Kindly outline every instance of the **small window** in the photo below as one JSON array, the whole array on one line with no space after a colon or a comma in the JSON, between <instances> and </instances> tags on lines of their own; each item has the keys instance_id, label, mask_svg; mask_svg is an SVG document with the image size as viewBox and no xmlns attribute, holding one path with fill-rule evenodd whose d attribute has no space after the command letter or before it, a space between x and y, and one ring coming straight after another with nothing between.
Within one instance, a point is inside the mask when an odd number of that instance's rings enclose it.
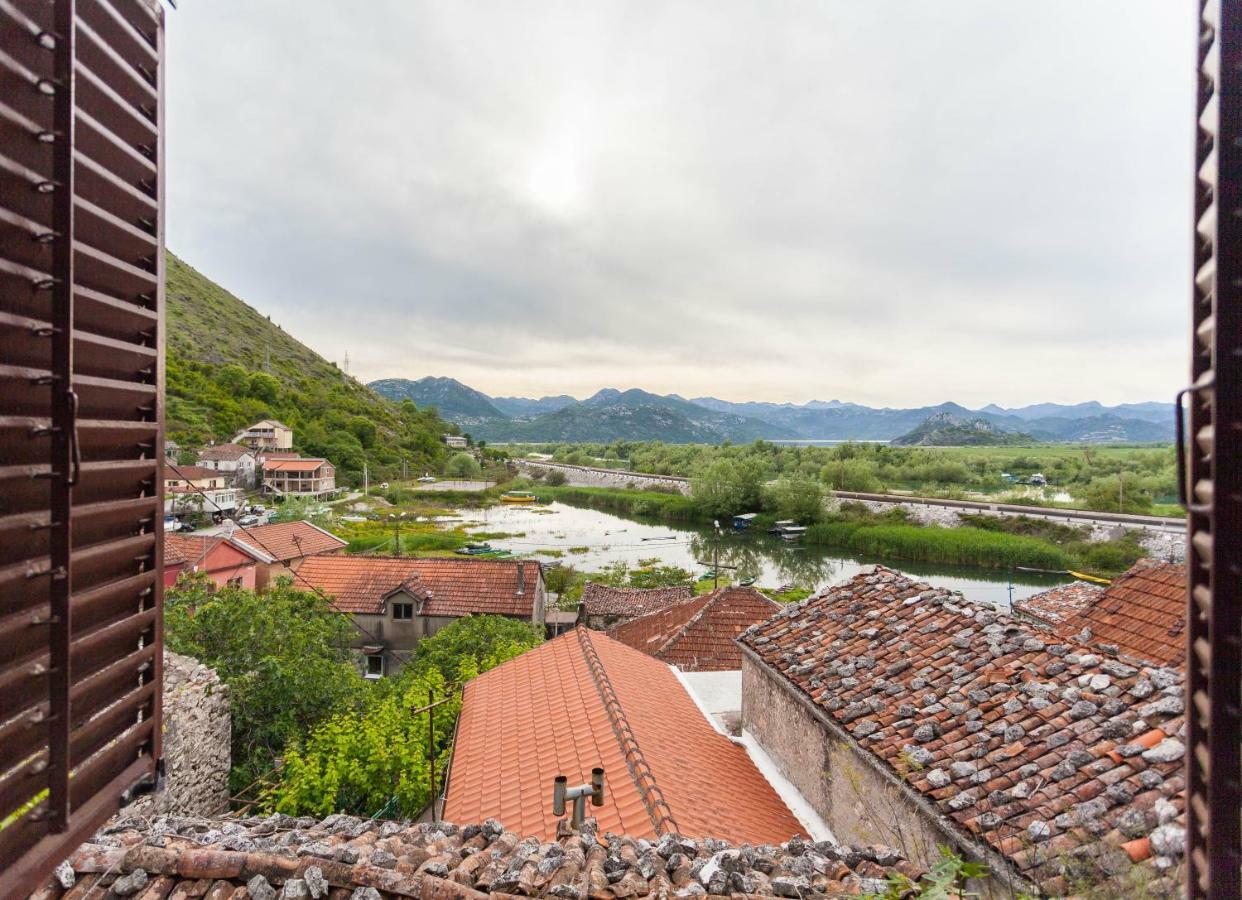
<instances>
[{"instance_id":1,"label":"small window","mask_svg":"<svg viewBox=\"0 0 1242 900\"><path fill-rule=\"evenodd\" d=\"M394 603L392 606L392 617L396 620L412 620L414 617L414 604L410 603Z\"/></svg>"},{"instance_id":2,"label":"small window","mask_svg":"<svg viewBox=\"0 0 1242 900\"><path fill-rule=\"evenodd\" d=\"M382 678L384 674L384 662L382 652L375 654L370 654L366 656L366 677L372 679Z\"/></svg>"}]
</instances>

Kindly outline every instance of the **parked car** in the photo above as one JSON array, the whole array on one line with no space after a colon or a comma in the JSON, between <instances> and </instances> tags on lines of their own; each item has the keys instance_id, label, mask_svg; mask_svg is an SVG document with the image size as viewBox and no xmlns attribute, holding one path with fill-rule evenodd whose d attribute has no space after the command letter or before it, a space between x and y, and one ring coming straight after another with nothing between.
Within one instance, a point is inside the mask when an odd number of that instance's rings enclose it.
<instances>
[{"instance_id":1,"label":"parked car","mask_svg":"<svg viewBox=\"0 0 1242 900\"><path fill-rule=\"evenodd\" d=\"M390 487L388 482L382 482L380 485L380 489L382 490L386 490Z\"/></svg>"},{"instance_id":2,"label":"parked car","mask_svg":"<svg viewBox=\"0 0 1242 900\"><path fill-rule=\"evenodd\" d=\"M416 480L420 483L434 483L437 479L433 476L428 475L424 475Z\"/></svg>"},{"instance_id":3,"label":"parked car","mask_svg":"<svg viewBox=\"0 0 1242 900\"><path fill-rule=\"evenodd\" d=\"M258 525L260 521L259 517L255 515L244 515L236 520L238 525L246 527Z\"/></svg>"}]
</instances>

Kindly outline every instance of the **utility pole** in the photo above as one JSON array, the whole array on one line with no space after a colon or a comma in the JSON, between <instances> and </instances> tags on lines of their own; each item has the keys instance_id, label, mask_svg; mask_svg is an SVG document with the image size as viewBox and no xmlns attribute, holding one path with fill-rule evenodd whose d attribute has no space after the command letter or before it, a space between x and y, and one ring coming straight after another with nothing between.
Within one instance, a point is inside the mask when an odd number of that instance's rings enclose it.
<instances>
[{"instance_id":1,"label":"utility pole","mask_svg":"<svg viewBox=\"0 0 1242 900\"><path fill-rule=\"evenodd\" d=\"M403 457L402 461L403 479L401 480L405 481L408 480L408 460Z\"/></svg>"},{"instance_id":2,"label":"utility pole","mask_svg":"<svg viewBox=\"0 0 1242 900\"><path fill-rule=\"evenodd\" d=\"M1124 513L1124 472L1119 472L1119 513Z\"/></svg>"},{"instance_id":3,"label":"utility pole","mask_svg":"<svg viewBox=\"0 0 1242 900\"><path fill-rule=\"evenodd\" d=\"M367 463L364 460L364 496L369 495L369 475Z\"/></svg>"}]
</instances>

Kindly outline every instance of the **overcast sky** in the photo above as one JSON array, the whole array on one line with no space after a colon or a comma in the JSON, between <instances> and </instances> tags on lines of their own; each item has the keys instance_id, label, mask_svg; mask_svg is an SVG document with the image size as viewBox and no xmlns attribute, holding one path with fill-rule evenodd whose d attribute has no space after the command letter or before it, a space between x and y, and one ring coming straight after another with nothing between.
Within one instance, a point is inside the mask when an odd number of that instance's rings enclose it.
<instances>
[{"instance_id":1,"label":"overcast sky","mask_svg":"<svg viewBox=\"0 0 1242 900\"><path fill-rule=\"evenodd\" d=\"M184 0L168 15L168 247L331 360L348 359L357 378L451 376L494 395L588 394L603 386L758 400L834 399L885 405L1167 400L1186 379L1195 3L1166 0L782 0L671 2Z\"/></svg>"}]
</instances>

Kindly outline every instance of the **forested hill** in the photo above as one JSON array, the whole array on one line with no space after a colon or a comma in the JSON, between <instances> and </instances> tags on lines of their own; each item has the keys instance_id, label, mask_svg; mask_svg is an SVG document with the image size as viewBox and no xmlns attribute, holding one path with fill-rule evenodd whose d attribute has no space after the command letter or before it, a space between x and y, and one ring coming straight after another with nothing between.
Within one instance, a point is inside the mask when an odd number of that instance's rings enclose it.
<instances>
[{"instance_id":1,"label":"forested hill","mask_svg":"<svg viewBox=\"0 0 1242 900\"><path fill-rule=\"evenodd\" d=\"M166 435L185 449L199 447L211 440L227 441L245 426L265 418L276 418L294 429L295 448L306 454L327 457L337 466L339 478L348 481L360 479L364 461L369 464L373 481L398 474L404 457L411 470L437 467L444 455L440 434L457 430L432 411L386 400L340 370L263 315L170 253L167 258L167 394Z\"/></svg>"}]
</instances>

